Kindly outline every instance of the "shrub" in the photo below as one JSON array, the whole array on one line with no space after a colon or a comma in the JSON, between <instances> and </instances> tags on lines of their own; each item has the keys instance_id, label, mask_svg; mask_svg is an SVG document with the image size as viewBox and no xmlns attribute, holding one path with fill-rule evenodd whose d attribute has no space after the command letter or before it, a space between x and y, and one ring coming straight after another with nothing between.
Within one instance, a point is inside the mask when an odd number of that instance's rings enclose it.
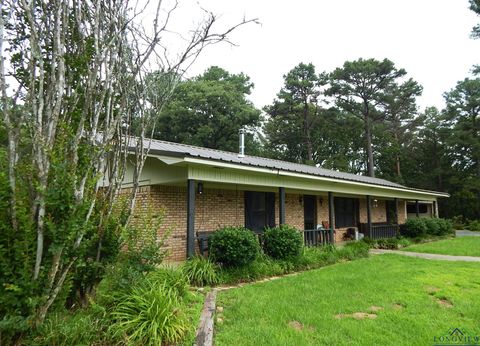
<instances>
[{"instance_id":1,"label":"shrub","mask_svg":"<svg viewBox=\"0 0 480 346\"><path fill-rule=\"evenodd\" d=\"M37 345L39 346L44 345L85 345L100 344L108 340L101 340L105 337L101 330L104 328L103 321L88 310L80 310L73 313L52 313L39 328L35 330L35 335L32 339L27 341L26 344Z\"/></svg>"},{"instance_id":2,"label":"shrub","mask_svg":"<svg viewBox=\"0 0 480 346\"><path fill-rule=\"evenodd\" d=\"M200 286L213 285L217 284L219 280L215 264L208 259L203 257L197 257L189 258L182 266L182 271L189 283L196 286Z\"/></svg>"},{"instance_id":3,"label":"shrub","mask_svg":"<svg viewBox=\"0 0 480 346\"><path fill-rule=\"evenodd\" d=\"M399 245L398 242L398 238L383 238L377 240L377 248L382 249L398 249Z\"/></svg>"},{"instance_id":4,"label":"shrub","mask_svg":"<svg viewBox=\"0 0 480 346\"><path fill-rule=\"evenodd\" d=\"M165 268L160 268L148 274L147 278L148 282L150 281L157 285L161 286L163 285L168 288L175 290L178 296L182 298L186 297L189 291L189 283L186 276L183 272L172 267L163 267Z\"/></svg>"},{"instance_id":5,"label":"shrub","mask_svg":"<svg viewBox=\"0 0 480 346\"><path fill-rule=\"evenodd\" d=\"M439 228L439 232L438 235L443 235L454 234L454 230L452 222L450 220L442 219L438 218L440 219L435 219L437 222Z\"/></svg>"},{"instance_id":6,"label":"shrub","mask_svg":"<svg viewBox=\"0 0 480 346\"><path fill-rule=\"evenodd\" d=\"M220 282L224 284L233 284L258 280L265 277L280 275L284 274L285 272L284 268L281 263L270 258L265 255L260 255L252 262L246 265L239 267L232 267L222 268L220 272Z\"/></svg>"},{"instance_id":7,"label":"shrub","mask_svg":"<svg viewBox=\"0 0 480 346\"><path fill-rule=\"evenodd\" d=\"M364 237L361 241L368 245L371 248L376 248L377 246L377 241L375 239L368 237Z\"/></svg>"},{"instance_id":8,"label":"shrub","mask_svg":"<svg viewBox=\"0 0 480 346\"><path fill-rule=\"evenodd\" d=\"M150 281L149 284L135 287L130 294L126 295L122 301L120 301L111 314L113 321L109 330L113 337L124 340L126 344L157 345L176 343L180 341L188 333L191 326L185 312L187 307L182 304L175 289Z\"/></svg>"},{"instance_id":9,"label":"shrub","mask_svg":"<svg viewBox=\"0 0 480 346\"><path fill-rule=\"evenodd\" d=\"M411 245L412 243L411 241L406 238L401 238L399 239L398 240L398 245L401 247L406 247Z\"/></svg>"},{"instance_id":10,"label":"shrub","mask_svg":"<svg viewBox=\"0 0 480 346\"><path fill-rule=\"evenodd\" d=\"M426 236L428 231L427 226L425 222L425 219L421 218L414 218L412 219L407 219L406 223L401 227L400 231L402 235L403 236L413 238L422 238Z\"/></svg>"},{"instance_id":11,"label":"shrub","mask_svg":"<svg viewBox=\"0 0 480 346\"><path fill-rule=\"evenodd\" d=\"M440 235L440 228L439 224L438 219L432 218L426 218L424 219L423 219L425 224L427 228L427 234L430 235Z\"/></svg>"},{"instance_id":12,"label":"shrub","mask_svg":"<svg viewBox=\"0 0 480 346\"><path fill-rule=\"evenodd\" d=\"M338 253L333 245L325 245L327 246L315 247L304 247L299 257L295 259L295 265L296 269L301 270L311 269L316 268L322 267L326 265L335 263L338 259Z\"/></svg>"},{"instance_id":13,"label":"shrub","mask_svg":"<svg viewBox=\"0 0 480 346\"><path fill-rule=\"evenodd\" d=\"M303 239L301 233L295 228L286 225L282 225L278 227L267 229L263 236L263 248L265 253L269 256L275 259L290 259L298 257L300 255L303 245Z\"/></svg>"},{"instance_id":14,"label":"shrub","mask_svg":"<svg viewBox=\"0 0 480 346\"><path fill-rule=\"evenodd\" d=\"M458 216L454 216L451 220L452 225L455 230L462 230L466 227L464 219L462 215L456 215Z\"/></svg>"},{"instance_id":15,"label":"shrub","mask_svg":"<svg viewBox=\"0 0 480 346\"><path fill-rule=\"evenodd\" d=\"M254 261L257 257L260 251L260 247L257 239L253 232L247 229L239 227L226 227L216 231L209 238L209 255L214 261L227 267L232 266L244 266Z\"/></svg>"},{"instance_id":16,"label":"shrub","mask_svg":"<svg viewBox=\"0 0 480 346\"><path fill-rule=\"evenodd\" d=\"M480 231L480 221L478 220L472 220L474 221L469 221L467 228L468 230L473 231Z\"/></svg>"},{"instance_id":17,"label":"shrub","mask_svg":"<svg viewBox=\"0 0 480 346\"><path fill-rule=\"evenodd\" d=\"M365 242L357 241L351 241L353 242L349 242L342 248L340 248L336 251L338 251L338 257L346 259L351 260L359 258L368 257L370 247Z\"/></svg>"}]
</instances>

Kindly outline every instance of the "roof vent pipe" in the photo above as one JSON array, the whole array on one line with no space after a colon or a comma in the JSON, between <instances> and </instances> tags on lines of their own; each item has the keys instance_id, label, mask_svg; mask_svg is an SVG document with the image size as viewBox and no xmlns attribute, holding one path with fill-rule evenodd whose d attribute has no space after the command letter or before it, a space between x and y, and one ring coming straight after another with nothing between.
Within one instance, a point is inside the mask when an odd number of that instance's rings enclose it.
<instances>
[{"instance_id":1,"label":"roof vent pipe","mask_svg":"<svg viewBox=\"0 0 480 346\"><path fill-rule=\"evenodd\" d=\"M244 158L245 156L244 152L245 148L245 131L242 127L239 131L239 151L238 158Z\"/></svg>"}]
</instances>

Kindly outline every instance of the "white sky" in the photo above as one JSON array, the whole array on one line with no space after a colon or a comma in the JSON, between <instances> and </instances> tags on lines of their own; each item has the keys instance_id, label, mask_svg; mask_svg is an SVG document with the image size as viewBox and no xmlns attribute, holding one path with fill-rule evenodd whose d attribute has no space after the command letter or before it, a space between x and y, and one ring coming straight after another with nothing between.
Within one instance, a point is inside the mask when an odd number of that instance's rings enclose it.
<instances>
[{"instance_id":1,"label":"white sky","mask_svg":"<svg viewBox=\"0 0 480 346\"><path fill-rule=\"evenodd\" d=\"M250 24L237 30L231 37L238 47L232 47L225 44L208 47L188 72L188 76L198 75L211 65L218 65L233 73L245 72L256 85L250 98L258 108L271 103L283 84L283 76L300 62L313 63L319 71L331 71L348 60L363 58L390 59L399 67L406 69L408 75L420 83L424 88L423 96L418 100L421 108L432 105L442 108L444 104L442 94L455 86L456 82L468 76L472 65L480 63L480 40L469 39L471 28L480 20L468 7L468 0L313 0L280 1L268 0L200 0L200 6L221 15L221 24L235 23L245 16L249 18L259 18L261 25ZM181 5L188 10L194 1L188 0Z\"/></svg>"}]
</instances>

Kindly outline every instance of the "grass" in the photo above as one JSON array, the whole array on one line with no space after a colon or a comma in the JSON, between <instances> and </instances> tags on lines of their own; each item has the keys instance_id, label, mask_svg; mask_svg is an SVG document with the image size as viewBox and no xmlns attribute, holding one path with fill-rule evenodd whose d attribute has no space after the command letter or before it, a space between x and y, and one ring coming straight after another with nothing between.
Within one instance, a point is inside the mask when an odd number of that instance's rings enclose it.
<instances>
[{"instance_id":1,"label":"grass","mask_svg":"<svg viewBox=\"0 0 480 346\"><path fill-rule=\"evenodd\" d=\"M434 343L434 337L444 336L450 330L457 327L471 335L480 335L480 299L480 264L473 263L434 261L388 254L335 265L268 282L260 283L220 292L216 304L224 310L217 314L215 345L320 345L324 344L345 345L428 345ZM351 317L335 318L340 314L352 314L356 312L363 312L377 315L375 319L355 319ZM376 306L382 309L375 312Z\"/></svg>"},{"instance_id":2,"label":"grass","mask_svg":"<svg viewBox=\"0 0 480 346\"><path fill-rule=\"evenodd\" d=\"M480 256L480 237L457 237L459 238L448 239L427 243L412 245L402 250L404 251L408 251L425 253L440 254L459 256Z\"/></svg>"}]
</instances>

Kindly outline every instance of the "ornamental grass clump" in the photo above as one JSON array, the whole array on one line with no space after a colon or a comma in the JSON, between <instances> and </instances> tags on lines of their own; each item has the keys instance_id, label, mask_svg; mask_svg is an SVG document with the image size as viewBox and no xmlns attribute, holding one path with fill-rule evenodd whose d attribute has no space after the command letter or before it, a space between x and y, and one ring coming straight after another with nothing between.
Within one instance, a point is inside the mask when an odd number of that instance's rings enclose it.
<instances>
[{"instance_id":1,"label":"ornamental grass clump","mask_svg":"<svg viewBox=\"0 0 480 346\"><path fill-rule=\"evenodd\" d=\"M181 298L186 298L189 291L189 283L187 278L184 273L180 270L172 267L163 267L151 272L147 276L147 286L153 282L157 285L164 285L176 291L177 295Z\"/></svg>"},{"instance_id":2,"label":"ornamental grass clump","mask_svg":"<svg viewBox=\"0 0 480 346\"><path fill-rule=\"evenodd\" d=\"M255 260L259 254L260 248L258 240L252 231L241 227L226 227L216 231L210 236L208 241L209 245L209 257L215 262L227 267L235 267L247 265Z\"/></svg>"},{"instance_id":3,"label":"ornamental grass clump","mask_svg":"<svg viewBox=\"0 0 480 346\"><path fill-rule=\"evenodd\" d=\"M270 228L265 231L263 237L263 251L269 256L275 259L284 260L296 258L300 256L303 246L303 238L301 233L296 228L286 225L281 225L278 227Z\"/></svg>"},{"instance_id":4,"label":"ornamental grass clump","mask_svg":"<svg viewBox=\"0 0 480 346\"><path fill-rule=\"evenodd\" d=\"M184 263L182 267L182 271L185 276L191 285L198 286L216 285L219 282L219 278L217 273L217 269L216 265L212 261L207 258L198 256L189 259Z\"/></svg>"},{"instance_id":5,"label":"ornamental grass clump","mask_svg":"<svg viewBox=\"0 0 480 346\"><path fill-rule=\"evenodd\" d=\"M112 337L118 340L123 340L126 344L147 345L156 345L173 344L181 341L189 331L193 327L189 321L187 315L187 306L182 303L175 288L169 287L165 284L160 285L154 281L149 281L149 283L134 288L114 309L110 315L113 321L109 329Z\"/></svg>"}]
</instances>

